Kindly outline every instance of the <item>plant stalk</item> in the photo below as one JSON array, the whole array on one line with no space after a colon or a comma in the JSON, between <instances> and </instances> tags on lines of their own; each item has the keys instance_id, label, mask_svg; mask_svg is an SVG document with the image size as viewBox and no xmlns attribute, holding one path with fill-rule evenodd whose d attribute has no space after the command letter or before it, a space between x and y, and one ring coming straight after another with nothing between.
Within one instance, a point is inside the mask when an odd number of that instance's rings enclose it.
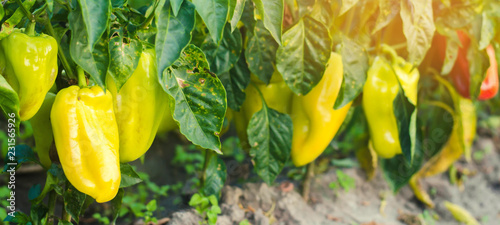
<instances>
[{"instance_id":1,"label":"plant stalk","mask_svg":"<svg viewBox=\"0 0 500 225\"><path fill-rule=\"evenodd\" d=\"M55 191L53 189L51 192L50 190L48 204L49 208L48 213L46 219L46 224L54 224L55 221L53 215L54 217L55 208L57 197L57 195Z\"/></svg>"},{"instance_id":2,"label":"plant stalk","mask_svg":"<svg viewBox=\"0 0 500 225\"><path fill-rule=\"evenodd\" d=\"M58 55L61 62L67 75L72 78L77 79L77 77L74 73L70 66L69 62L65 56L63 51L61 47L60 41L57 37L54 30L52 25L48 17L47 13L45 13L44 18L44 23L46 27L46 30L50 36L54 37L56 39L58 46Z\"/></svg>"},{"instance_id":3,"label":"plant stalk","mask_svg":"<svg viewBox=\"0 0 500 225\"><path fill-rule=\"evenodd\" d=\"M80 67L77 67L78 79L78 85L82 88L88 87L87 86L87 80L85 76L84 70Z\"/></svg>"},{"instance_id":4,"label":"plant stalk","mask_svg":"<svg viewBox=\"0 0 500 225\"><path fill-rule=\"evenodd\" d=\"M307 169L306 174L303 180L302 195L303 198L305 202L307 202L309 201L312 178L314 177L314 175L315 161L313 161L307 165Z\"/></svg>"}]
</instances>

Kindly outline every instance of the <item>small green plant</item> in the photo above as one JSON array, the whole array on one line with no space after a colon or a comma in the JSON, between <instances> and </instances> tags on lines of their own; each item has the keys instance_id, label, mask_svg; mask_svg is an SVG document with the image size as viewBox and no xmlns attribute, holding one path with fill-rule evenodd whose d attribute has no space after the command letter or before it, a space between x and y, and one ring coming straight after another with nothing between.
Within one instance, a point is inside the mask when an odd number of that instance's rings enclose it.
<instances>
[{"instance_id":1,"label":"small green plant","mask_svg":"<svg viewBox=\"0 0 500 225\"><path fill-rule=\"evenodd\" d=\"M240 225L251 225L249 221L246 219L242 220L239 224Z\"/></svg>"},{"instance_id":2,"label":"small green plant","mask_svg":"<svg viewBox=\"0 0 500 225\"><path fill-rule=\"evenodd\" d=\"M109 218L105 216L103 216L99 213L95 213L91 216L95 219L97 219L97 222L100 224L110 224Z\"/></svg>"},{"instance_id":3,"label":"small green plant","mask_svg":"<svg viewBox=\"0 0 500 225\"><path fill-rule=\"evenodd\" d=\"M1 208L0 209L0 218L2 219L7 217L7 213L6 208L8 206L8 202L6 201L1 201L0 204ZM7 186L2 186L4 187L0 187L0 198L3 199L7 199L10 195L10 191ZM4 224L8 225L9 223L10 222L6 222L0 221L0 224Z\"/></svg>"},{"instance_id":4,"label":"small green plant","mask_svg":"<svg viewBox=\"0 0 500 225\"><path fill-rule=\"evenodd\" d=\"M340 170L336 170L337 178L337 180L330 183L329 185L330 189L334 190L335 191L339 189L341 187L346 191L344 192L349 192L349 190L354 189L356 186L354 178L351 177Z\"/></svg>"},{"instance_id":5,"label":"small green plant","mask_svg":"<svg viewBox=\"0 0 500 225\"><path fill-rule=\"evenodd\" d=\"M215 195L207 196L209 197L202 195L204 194L202 194L198 193L194 194L190 200L189 205L195 208L198 213L203 217L203 221L199 223L204 224L215 225L217 221L218 214L220 214L221 210L218 204L218 201Z\"/></svg>"}]
</instances>

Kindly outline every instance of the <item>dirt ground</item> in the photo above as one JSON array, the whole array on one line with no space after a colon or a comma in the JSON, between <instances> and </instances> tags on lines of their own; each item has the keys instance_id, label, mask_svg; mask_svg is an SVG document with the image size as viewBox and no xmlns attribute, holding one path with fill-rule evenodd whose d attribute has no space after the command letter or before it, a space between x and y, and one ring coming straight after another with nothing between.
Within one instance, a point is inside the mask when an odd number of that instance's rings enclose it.
<instances>
[{"instance_id":1,"label":"dirt ground","mask_svg":"<svg viewBox=\"0 0 500 225\"><path fill-rule=\"evenodd\" d=\"M237 225L245 219L254 225L278 224L297 225L357 224L373 225L382 224L386 225L409 224L459 224L443 206L445 200L464 207L483 224L500 225L500 142L497 137L476 138L474 149L483 155L469 164L462 161L455 164L459 170L468 170L471 174L464 179L463 191L457 186L450 184L447 173L423 180L424 187L429 190L436 205L436 209L429 209L417 201L409 187L404 187L395 195L391 192L380 171L377 171L376 177L370 181L366 181L366 174L358 167L340 169L355 180L355 187L347 192L342 189L332 190L330 183L337 180L337 168L333 167L325 172L314 177L311 188L310 201L306 203L301 197L299 182L291 180L284 175L271 187L262 183L251 171L251 163L248 159L242 164L230 161L226 161L230 181L223 191L220 204L222 211L217 223L221 225ZM155 140L153 147L147 155L145 164L135 163L139 170L148 173L152 181L160 185L170 184L185 181L187 176L169 165L174 155L175 137L170 137L165 139ZM199 225L200 217L188 205L191 193L187 187L180 193L173 193L166 197L157 199L163 210L154 215L171 225ZM26 193L33 184L38 183L43 184L45 175L41 171L37 173L21 173L18 177L18 193ZM84 216L80 224L98 224L92 217L92 213L102 211L96 203ZM17 203L20 210L28 213L30 205L27 196L19 195ZM436 219L421 223L417 216L424 213ZM61 208L56 208L56 215L60 212ZM117 224L130 224L123 222L119 220ZM131 223L141 224L140 220Z\"/></svg>"},{"instance_id":2,"label":"dirt ground","mask_svg":"<svg viewBox=\"0 0 500 225\"><path fill-rule=\"evenodd\" d=\"M474 147L476 151L484 151L484 156L481 160L468 164L461 162L456 165L459 170L467 169L473 173L464 180L463 190L456 186L450 184L448 175L444 174L426 179L422 183L430 190L434 190L432 197L437 207L432 210L426 208L416 200L411 190L407 185L395 195L390 191L379 170L374 180L366 181L365 173L358 168L343 169L344 173L355 179L356 187L346 193L344 190L333 191L329 186L330 182L337 180L336 169L332 168L325 173L318 175L314 178L311 193L311 202L307 203L303 201L296 184L294 190L283 188L287 182L270 187L262 183L246 183L243 187L225 186L221 200L222 215L220 215L217 224L224 225L238 224L245 219L255 225L278 224L296 225L357 224L373 225L378 224L390 225L405 224L459 224L446 209L443 204L445 200L463 207L467 210L483 224L500 225L500 158L499 149L490 138L479 138L476 142ZM171 214L169 225L197 225L200 218L194 210L187 209ZM417 214L423 214L425 209L429 215L433 215L433 220L422 221L417 218Z\"/></svg>"}]
</instances>

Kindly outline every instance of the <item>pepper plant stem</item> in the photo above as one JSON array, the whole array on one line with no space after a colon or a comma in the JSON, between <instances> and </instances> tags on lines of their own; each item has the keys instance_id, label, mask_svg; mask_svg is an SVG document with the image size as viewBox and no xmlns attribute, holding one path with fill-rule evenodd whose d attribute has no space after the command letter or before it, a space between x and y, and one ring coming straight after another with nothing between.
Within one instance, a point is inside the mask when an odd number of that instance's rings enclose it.
<instances>
[{"instance_id":1,"label":"pepper plant stem","mask_svg":"<svg viewBox=\"0 0 500 225\"><path fill-rule=\"evenodd\" d=\"M53 189L51 192L50 190L48 204L49 208L46 220L46 224L54 224L55 221L54 220L53 215L54 217L55 206L57 198L57 195L55 191Z\"/></svg>"},{"instance_id":2,"label":"pepper plant stem","mask_svg":"<svg viewBox=\"0 0 500 225\"><path fill-rule=\"evenodd\" d=\"M58 46L58 56L65 70L67 75L72 78L77 79L77 77L74 73L70 66L69 62L65 56L62 48L61 47L59 38L57 38L57 37L50 21L47 16L47 14L46 12L44 16L45 18L44 23L46 26L46 30L50 36L54 37L56 39Z\"/></svg>"},{"instance_id":3,"label":"pepper plant stem","mask_svg":"<svg viewBox=\"0 0 500 225\"><path fill-rule=\"evenodd\" d=\"M78 85L82 88L87 87L87 82L84 71L81 67L77 67L78 79Z\"/></svg>"},{"instance_id":4,"label":"pepper plant stem","mask_svg":"<svg viewBox=\"0 0 500 225\"><path fill-rule=\"evenodd\" d=\"M32 22L36 21L35 20L34 15L22 4L21 0L16 0L16 2L19 6L23 12L24 15Z\"/></svg>"},{"instance_id":5,"label":"pepper plant stem","mask_svg":"<svg viewBox=\"0 0 500 225\"><path fill-rule=\"evenodd\" d=\"M307 165L306 175L305 176L303 180L302 195L303 198L305 202L308 202L309 200L310 190L312 179L314 176L315 161L313 161Z\"/></svg>"},{"instance_id":6,"label":"pepper plant stem","mask_svg":"<svg viewBox=\"0 0 500 225\"><path fill-rule=\"evenodd\" d=\"M203 188L205 186L206 176L206 171L208 167L208 165L212 152L212 151L207 149L205 153L205 157L203 166L202 175L200 181L200 188Z\"/></svg>"}]
</instances>

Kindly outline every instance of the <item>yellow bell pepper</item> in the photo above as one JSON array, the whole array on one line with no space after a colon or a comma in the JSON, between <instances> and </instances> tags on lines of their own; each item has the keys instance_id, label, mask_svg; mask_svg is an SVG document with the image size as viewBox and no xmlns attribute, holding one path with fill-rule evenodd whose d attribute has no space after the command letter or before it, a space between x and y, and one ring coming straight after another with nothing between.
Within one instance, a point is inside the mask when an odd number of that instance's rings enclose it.
<instances>
[{"instance_id":1,"label":"yellow bell pepper","mask_svg":"<svg viewBox=\"0 0 500 225\"><path fill-rule=\"evenodd\" d=\"M333 108L342 85L343 73L343 68L341 55L336 53L332 53L328 62L328 66L320 82L305 96L293 96L291 115L294 129L293 134L291 157L295 166L303 166L313 161L324 151L336 134L345 119L352 102L337 110Z\"/></svg>"},{"instance_id":2,"label":"yellow bell pepper","mask_svg":"<svg viewBox=\"0 0 500 225\"><path fill-rule=\"evenodd\" d=\"M0 41L0 74L3 75L12 88L16 91L19 97L20 105L20 109L19 113L21 121L26 121L34 116L41 106L47 93L54 83L58 72L57 59L58 46L56 40L50 36L43 34L36 37L32 37L18 31L15 31Z\"/></svg>"},{"instance_id":3,"label":"yellow bell pepper","mask_svg":"<svg viewBox=\"0 0 500 225\"><path fill-rule=\"evenodd\" d=\"M118 127L120 140L120 162L123 163L133 161L143 155L150 147L154 139L168 103L168 96L161 87L158 80L155 60L155 53L153 49L148 49L143 51L136 69L120 90L118 92L115 82L109 74L106 78L107 87L113 96L114 110Z\"/></svg>"},{"instance_id":4,"label":"yellow bell pepper","mask_svg":"<svg viewBox=\"0 0 500 225\"><path fill-rule=\"evenodd\" d=\"M255 75L251 74L251 80L260 90L268 106L282 113L290 113L291 109L291 104L290 104L293 94L284 81L280 73L275 69L269 84L267 85L259 80ZM239 137L242 148L246 150L250 149L248 142L247 130L248 124L253 114L261 110L262 108L262 101L257 89L251 83L245 90L246 98L239 112L233 112L233 118L237 133Z\"/></svg>"},{"instance_id":5,"label":"yellow bell pepper","mask_svg":"<svg viewBox=\"0 0 500 225\"><path fill-rule=\"evenodd\" d=\"M373 148L379 157L386 158L391 158L398 154L401 154L402 152L399 140L399 135L397 121L393 109L393 100L397 97L399 90L399 86L398 79L390 64L380 57L376 57L372 65L368 71L366 82L363 89L363 98L362 103L367 121L369 126L370 139Z\"/></svg>"},{"instance_id":6,"label":"yellow bell pepper","mask_svg":"<svg viewBox=\"0 0 500 225\"><path fill-rule=\"evenodd\" d=\"M113 109L113 97L109 91L104 92L102 88L96 86L91 88L81 88L77 86L71 86L60 91L57 95L51 111L51 120L55 143L57 151L64 173L71 184L78 190L94 198L100 203L112 200L118 192L121 179L119 159L119 133Z\"/></svg>"}]
</instances>

